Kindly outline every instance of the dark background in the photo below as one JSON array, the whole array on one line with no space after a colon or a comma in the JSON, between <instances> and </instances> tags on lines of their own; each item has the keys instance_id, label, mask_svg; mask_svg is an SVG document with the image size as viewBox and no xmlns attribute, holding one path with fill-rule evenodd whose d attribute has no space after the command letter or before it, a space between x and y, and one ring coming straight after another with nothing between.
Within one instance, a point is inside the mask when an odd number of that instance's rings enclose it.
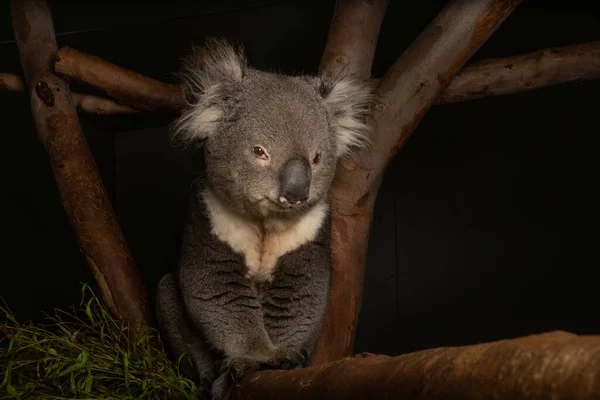
<instances>
[{"instance_id":1,"label":"dark background","mask_svg":"<svg viewBox=\"0 0 600 400\"><path fill-rule=\"evenodd\" d=\"M600 335L597 234L599 224L598 163L595 158L599 144L598 99L600 81L567 84L516 95L433 107L388 169L377 202L370 243L364 303L360 317L355 350L393 354L438 346L470 344L557 329ZM333 1L163 1L143 2L89 1L50 1L60 46L68 45L157 79L169 81L192 43L201 43L206 36L220 36L244 45L252 65L288 73L315 73L333 12ZM1 255L0 294L20 320L42 320L42 312L79 303L81 281L93 282L63 212L47 158L35 132L25 95L0 91L0 249ZM152 294L157 280L176 263L182 219L195 166L193 154L169 147L167 136L168 117L98 117L82 114L81 121L125 235ZM600 39L600 8L589 1L554 2L525 0L471 60L508 56L552 46L560 46ZM374 64L374 76L380 76L442 8L446 1L391 1L384 22ZM13 36L8 1L0 1L0 72L21 73Z\"/></svg>"}]
</instances>

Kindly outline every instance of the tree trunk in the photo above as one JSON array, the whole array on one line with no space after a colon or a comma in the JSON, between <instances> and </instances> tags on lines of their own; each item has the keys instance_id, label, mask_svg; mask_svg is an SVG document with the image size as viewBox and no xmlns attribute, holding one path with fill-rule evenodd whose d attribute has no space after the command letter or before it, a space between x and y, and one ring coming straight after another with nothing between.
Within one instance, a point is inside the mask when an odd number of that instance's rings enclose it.
<instances>
[{"instance_id":1,"label":"tree trunk","mask_svg":"<svg viewBox=\"0 0 600 400\"><path fill-rule=\"evenodd\" d=\"M335 6L334 13L329 33L319 68L320 73L325 71L336 72L345 69L354 74L363 77L370 77L372 64L381 26L389 0L375 0L371 1L359 0L337 0Z\"/></svg>"},{"instance_id":2,"label":"tree trunk","mask_svg":"<svg viewBox=\"0 0 600 400\"><path fill-rule=\"evenodd\" d=\"M115 317L134 323L154 324L154 314L139 273L118 224L97 168L82 132L71 94L66 83L53 73L53 65L57 49L52 18L45 0L10 0L14 31L37 132L47 152L59 191L62 203L79 244L80 248L93 272L100 289L101 296Z\"/></svg>"},{"instance_id":3,"label":"tree trunk","mask_svg":"<svg viewBox=\"0 0 600 400\"><path fill-rule=\"evenodd\" d=\"M363 295L365 265L372 214L378 190L386 167L414 130L426 112L454 76L471 56L487 39L520 2L516 0L452 0L398 59L390 68L380 82L377 92L378 100L375 106L372 124L374 128L370 148L353 158L340 161L331 191L332 205L332 251L334 263L331 288L325 325L310 364L317 364L335 360L348 355L352 350L355 331ZM351 36L346 43L343 35L336 34L336 30L344 28L345 24L338 19L337 24L332 24L330 37L336 37L345 43L329 42L330 46L343 47L348 46L348 52L359 50ZM362 66L355 69L365 74L369 71ZM375 45L369 41L364 47ZM331 68L337 68L334 62Z\"/></svg>"}]
</instances>

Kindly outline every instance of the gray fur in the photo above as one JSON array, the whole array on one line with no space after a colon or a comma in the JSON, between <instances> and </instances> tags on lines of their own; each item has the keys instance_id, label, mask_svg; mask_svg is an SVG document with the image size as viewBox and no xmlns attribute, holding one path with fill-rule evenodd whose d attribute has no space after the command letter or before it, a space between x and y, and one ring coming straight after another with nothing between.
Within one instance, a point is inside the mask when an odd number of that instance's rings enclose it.
<instances>
[{"instance_id":1,"label":"gray fur","mask_svg":"<svg viewBox=\"0 0 600 400\"><path fill-rule=\"evenodd\" d=\"M192 56L186 63L185 86L189 107L173 125L174 140L185 143L201 143L204 151L205 169L196 181L184 230L179 268L159 282L157 303L158 319L165 339L175 356L187 351L194 361L192 374L212 384L212 398L226 398L233 382L250 372L266 368L294 368L306 365L321 328L327 300L331 267L329 214L317 220L316 234L279 257L268 279L249 278L247 260L242 252L234 250L214 229L216 223L208 209L207 189L231 212L250 224L257 224L265 232L273 221L282 221L292 227L312 210L328 201L328 193L338 159L354 148L368 144L365 118L371 96L367 85L347 76L327 77L289 76L259 71L248 67L244 55L222 41L209 41L206 47ZM301 179L309 185L308 200L295 204L279 202L283 167L291 159L306 160L312 170ZM253 150L259 144L266 154L258 156Z\"/></svg>"}]
</instances>

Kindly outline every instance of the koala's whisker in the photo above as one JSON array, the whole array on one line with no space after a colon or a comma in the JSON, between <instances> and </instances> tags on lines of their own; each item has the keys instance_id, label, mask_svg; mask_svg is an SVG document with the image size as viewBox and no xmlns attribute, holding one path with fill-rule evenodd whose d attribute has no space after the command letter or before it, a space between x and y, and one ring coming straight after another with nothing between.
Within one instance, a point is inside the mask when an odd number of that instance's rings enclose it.
<instances>
[{"instance_id":1,"label":"koala's whisker","mask_svg":"<svg viewBox=\"0 0 600 400\"><path fill-rule=\"evenodd\" d=\"M192 182L191 181L190 188L193 188L198 180L202 177L200 176L196 177Z\"/></svg>"}]
</instances>

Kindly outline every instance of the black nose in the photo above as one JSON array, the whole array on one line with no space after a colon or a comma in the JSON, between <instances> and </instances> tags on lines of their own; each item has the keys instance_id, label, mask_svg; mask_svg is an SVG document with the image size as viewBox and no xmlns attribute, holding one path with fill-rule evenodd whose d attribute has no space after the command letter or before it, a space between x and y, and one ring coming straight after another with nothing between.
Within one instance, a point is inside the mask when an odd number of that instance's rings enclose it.
<instances>
[{"instance_id":1,"label":"black nose","mask_svg":"<svg viewBox=\"0 0 600 400\"><path fill-rule=\"evenodd\" d=\"M284 166L280 175L280 194L279 201L283 203L298 204L308 199L312 173L310 166L307 160L301 159L290 159Z\"/></svg>"}]
</instances>

